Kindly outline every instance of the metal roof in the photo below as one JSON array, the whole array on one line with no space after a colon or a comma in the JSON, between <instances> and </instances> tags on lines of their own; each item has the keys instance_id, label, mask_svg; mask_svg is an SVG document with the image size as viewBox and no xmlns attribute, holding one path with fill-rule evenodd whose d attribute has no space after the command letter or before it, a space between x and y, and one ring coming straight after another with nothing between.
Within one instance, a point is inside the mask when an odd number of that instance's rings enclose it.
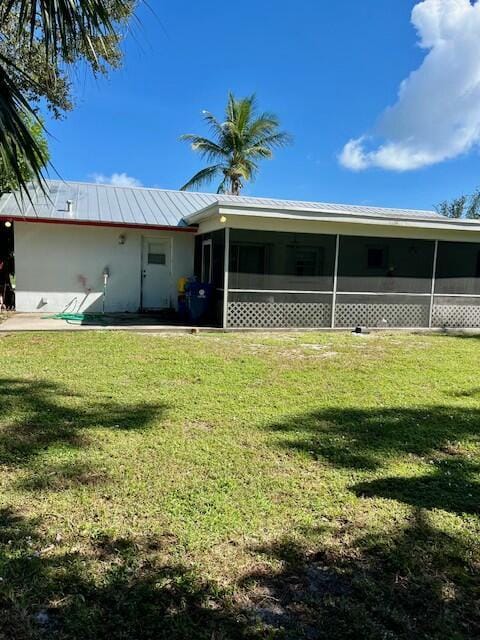
<instances>
[{"instance_id":1,"label":"metal roof","mask_svg":"<svg viewBox=\"0 0 480 640\"><path fill-rule=\"evenodd\" d=\"M38 186L32 185L29 190L32 202L25 196L21 200L18 194L5 194L0 199L0 216L8 216L16 218L91 222L95 223L158 226L185 226L184 218L216 202L216 196L212 194L205 194L136 187L122 187L102 184L48 180L48 197L44 194ZM72 201L71 211L68 210L67 201Z\"/></svg>"},{"instance_id":2,"label":"metal roof","mask_svg":"<svg viewBox=\"0 0 480 640\"><path fill-rule=\"evenodd\" d=\"M272 216L291 213L303 217L312 219L321 214L336 216L350 216L359 220L375 218L394 220L408 220L453 223L434 211L384 208L377 207L263 198L206 193L198 193L139 187L123 187L101 184L48 180L48 197L37 186L31 185L30 192L33 204L25 197L21 199L13 194L6 194L0 198L0 217L22 218L26 219L88 222L100 224L122 224L126 225L184 227L206 217L218 207L234 208L237 213L268 210ZM72 202L71 211L67 205L67 200Z\"/></svg>"},{"instance_id":3,"label":"metal roof","mask_svg":"<svg viewBox=\"0 0 480 640\"><path fill-rule=\"evenodd\" d=\"M399 217L413 219L422 219L441 218L445 218L433 210L421 210L386 208L372 206L368 206L301 201L251 197L245 196L235 196L222 194L216 196L217 200L220 205L232 206L244 208L267 209L281 211L288 211L303 212L307 214L323 213L357 215L362 216L386 218Z\"/></svg>"}]
</instances>

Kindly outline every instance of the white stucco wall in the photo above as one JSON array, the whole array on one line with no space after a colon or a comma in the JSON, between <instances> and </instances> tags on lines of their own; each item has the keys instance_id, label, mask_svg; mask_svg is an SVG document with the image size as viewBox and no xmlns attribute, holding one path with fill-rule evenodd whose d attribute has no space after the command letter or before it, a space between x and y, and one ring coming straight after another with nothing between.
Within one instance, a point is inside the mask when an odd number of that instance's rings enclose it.
<instances>
[{"instance_id":1,"label":"white stucco wall","mask_svg":"<svg viewBox=\"0 0 480 640\"><path fill-rule=\"evenodd\" d=\"M178 278L193 275L194 234L169 231L55 224L31 222L15 222L16 310L25 312L98 311L102 309L103 271L107 265L110 273L106 298L106 312L135 312L139 310L141 297L142 236L153 238L172 238L173 250L170 284L172 306L176 306L177 297L176 290ZM122 233L125 237L125 244L119 244L119 237Z\"/></svg>"}]
</instances>

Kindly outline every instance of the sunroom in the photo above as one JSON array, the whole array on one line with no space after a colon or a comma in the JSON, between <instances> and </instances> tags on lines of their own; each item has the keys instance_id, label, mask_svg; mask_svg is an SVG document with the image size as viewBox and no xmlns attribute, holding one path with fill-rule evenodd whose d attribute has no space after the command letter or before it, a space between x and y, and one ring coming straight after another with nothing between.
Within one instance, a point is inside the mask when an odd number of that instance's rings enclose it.
<instances>
[{"instance_id":1,"label":"sunroom","mask_svg":"<svg viewBox=\"0 0 480 640\"><path fill-rule=\"evenodd\" d=\"M352 328L358 326L377 328L411 328L480 327L480 225L473 221L448 220L432 212L391 210L348 206L312 204L219 196L218 203L189 218L188 222L198 224L195 253L196 277L213 285L216 322L226 328L281 328L285 327Z\"/></svg>"}]
</instances>

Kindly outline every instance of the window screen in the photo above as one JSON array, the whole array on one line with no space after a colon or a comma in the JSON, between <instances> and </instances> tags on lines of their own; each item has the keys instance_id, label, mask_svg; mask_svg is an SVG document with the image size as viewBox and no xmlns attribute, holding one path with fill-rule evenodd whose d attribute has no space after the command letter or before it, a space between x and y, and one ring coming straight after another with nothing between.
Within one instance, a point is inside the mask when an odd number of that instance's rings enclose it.
<instances>
[{"instance_id":1,"label":"window screen","mask_svg":"<svg viewBox=\"0 0 480 640\"><path fill-rule=\"evenodd\" d=\"M211 240L202 243L202 271L201 276L202 282L207 283L211 283L212 279L212 244Z\"/></svg>"},{"instance_id":2,"label":"window screen","mask_svg":"<svg viewBox=\"0 0 480 640\"><path fill-rule=\"evenodd\" d=\"M386 249L383 247L367 247L367 267L370 269L380 269L385 268L386 264Z\"/></svg>"},{"instance_id":3,"label":"window screen","mask_svg":"<svg viewBox=\"0 0 480 640\"><path fill-rule=\"evenodd\" d=\"M202 279L202 266L203 268L202 246L207 240L212 240L211 251L211 276L212 274L211 284L217 289L223 288L224 284L224 254L225 230L223 229L211 233L195 236L194 272L196 277L200 282Z\"/></svg>"},{"instance_id":4,"label":"window screen","mask_svg":"<svg viewBox=\"0 0 480 640\"><path fill-rule=\"evenodd\" d=\"M243 273L250 274L260 274L265 272L266 264L266 256L267 248L265 245L257 244L246 244L234 244L231 248L231 258L232 270Z\"/></svg>"},{"instance_id":5,"label":"window screen","mask_svg":"<svg viewBox=\"0 0 480 640\"><path fill-rule=\"evenodd\" d=\"M232 229L230 235L229 289L270 290L331 291L333 284L333 275L335 248L335 235L299 234L281 232L251 231Z\"/></svg>"},{"instance_id":6,"label":"window screen","mask_svg":"<svg viewBox=\"0 0 480 640\"><path fill-rule=\"evenodd\" d=\"M381 239L356 236L341 236L340 240L337 291L348 292L421 293L430 293L433 267L434 241L392 238Z\"/></svg>"},{"instance_id":7,"label":"window screen","mask_svg":"<svg viewBox=\"0 0 480 640\"><path fill-rule=\"evenodd\" d=\"M291 263L288 267L288 272L295 276L321 276L324 272L324 251L323 247L314 247L290 246L288 248L288 252Z\"/></svg>"},{"instance_id":8,"label":"window screen","mask_svg":"<svg viewBox=\"0 0 480 640\"><path fill-rule=\"evenodd\" d=\"M480 295L480 245L476 243L448 242L439 242L438 249L435 290L435 292L441 294L463 294Z\"/></svg>"}]
</instances>

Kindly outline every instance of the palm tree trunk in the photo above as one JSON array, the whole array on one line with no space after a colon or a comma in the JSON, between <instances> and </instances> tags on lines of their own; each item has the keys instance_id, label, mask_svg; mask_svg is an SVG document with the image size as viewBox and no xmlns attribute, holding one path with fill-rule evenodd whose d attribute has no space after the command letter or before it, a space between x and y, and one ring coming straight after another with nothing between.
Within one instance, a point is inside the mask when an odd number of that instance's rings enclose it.
<instances>
[{"instance_id":1,"label":"palm tree trunk","mask_svg":"<svg viewBox=\"0 0 480 640\"><path fill-rule=\"evenodd\" d=\"M232 177L231 180L231 195L235 195L239 197L241 188L242 187L240 179L237 177Z\"/></svg>"}]
</instances>

